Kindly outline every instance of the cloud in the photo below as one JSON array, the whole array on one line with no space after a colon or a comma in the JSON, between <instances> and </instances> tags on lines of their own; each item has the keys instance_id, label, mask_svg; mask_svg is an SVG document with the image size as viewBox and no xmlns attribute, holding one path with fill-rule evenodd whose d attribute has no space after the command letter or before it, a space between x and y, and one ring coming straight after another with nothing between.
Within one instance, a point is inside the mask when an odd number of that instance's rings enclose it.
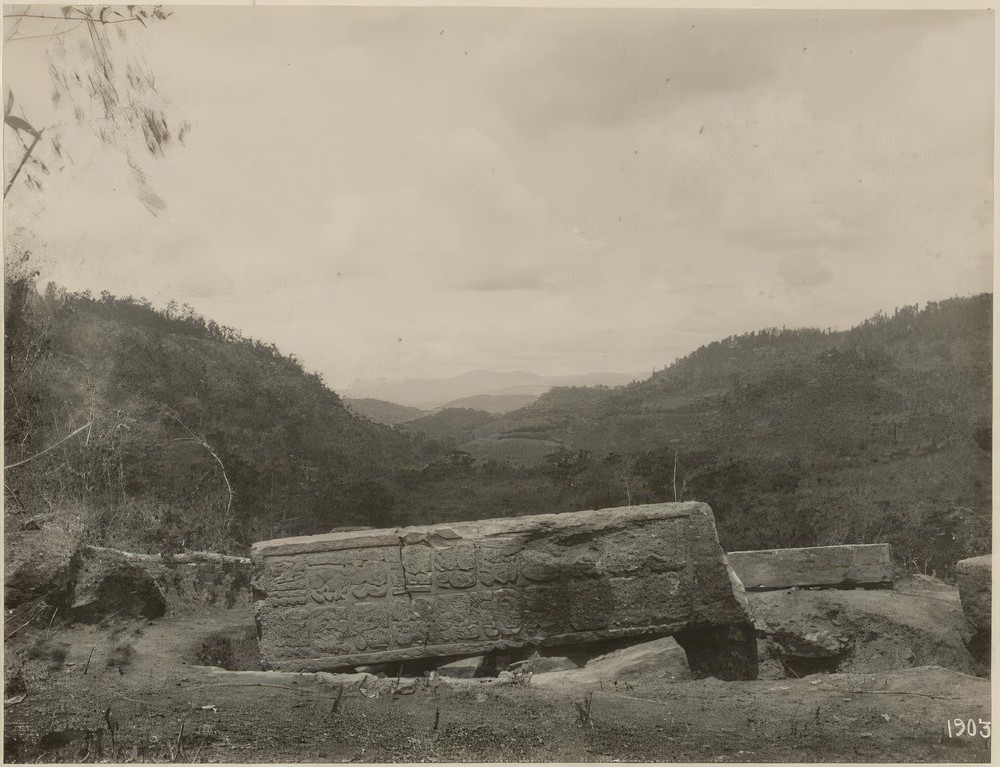
<instances>
[{"instance_id":1,"label":"cloud","mask_svg":"<svg viewBox=\"0 0 1000 767\"><path fill-rule=\"evenodd\" d=\"M851 324L881 308L990 288L992 244L993 31L991 14L615 9L178 8L144 48L161 89L195 127L184 146L149 165L149 184L168 206L155 218L144 208L124 160L73 143L74 166L50 175L37 218L20 197L7 199L7 223L38 231L67 286L147 295L161 305L171 298L296 354L331 380L456 374L473 367L529 367L539 373L658 367L714 338L763 326ZM11 46L10 71L30 75L40 102L48 101L46 69L26 66ZM33 120L45 121L44 104L25 103Z\"/></svg>"},{"instance_id":2,"label":"cloud","mask_svg":"<svg viewBox=\"0 0 1000 767\"><path fill-rule=\"evenodd\" d=\"M832 272L824 266L816 256L809 254L802 254L795 256L786 256L778 263L778 272L789 287L815 287L829 282L833 276Z\"/></svg>"},{"instance_id":3,"label":"cloud","mask_svg":"<svg viewBox=\"0 0 1000 767\"><path fill-rule=\"evenodd\" d=\"M519 24L499 25L484 41L482 56L486 64L491 89L507 114L511 115L524 132L538 136L572 125L618 125L671 111L691 97L738 91L775 76L775 57L768 51L774 33L761 14L715 13L645 9L593 9L570 13L553 9L522 10Z\"/></svg>"},{"instance_id":4,"label":"cloud","mask_svg":"<svg viewBox=\"0 0 1000 767\"><path fill-rule=\"evenodd\" d=\"M495 275L474 279L463 284L457 284L455 288L479 292L499 292L544 290L549 283L545 276L544 272L539 269L529 270L509 270L502 274Z\"/></svg>"},{"instance_id":5,"label":"cloud","mask_svg":"<svg viewBox=\"0 0 1000 767\"><path fill-rule=\"evenodd\" d=\"M327 271L356 273L406 282L408 291L417 286L433 290L509 291L542 289L579 247L580 234L562 230L549 218L548 203L520 181L508 156L496 142L474 128L463 126L448 132L424 132L414 141L410 162L392 187L361 194L339 195L328 202L328 219L322 245L328 256Z\"/></svg>"}]
</instances>

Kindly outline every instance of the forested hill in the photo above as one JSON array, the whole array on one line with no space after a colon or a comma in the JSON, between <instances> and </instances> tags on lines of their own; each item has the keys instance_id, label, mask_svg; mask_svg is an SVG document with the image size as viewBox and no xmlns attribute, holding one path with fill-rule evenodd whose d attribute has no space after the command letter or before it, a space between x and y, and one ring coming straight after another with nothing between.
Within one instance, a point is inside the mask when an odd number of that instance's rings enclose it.
<instances>
[{"instance_id":1,"label":"forested hill","mask_svg":"<svg viewBox=\"0 0 1000 767\"><path fill-rule=\"evenodd\" d=\"M732 337L704 346L642 382L613 389L554 389L530 406L491 421L463 448L475 456L500 456L553 467L567 475L567 486L589 485L594 473L603 473L614 492L590 501L615 502L673 498L676 461L676 495L708 501L714 507L727 548L895 540L901 557L919 569L930 566L937 550L988 549L991 494L992 295L981 295L901 308L890 315L879 314L846 332L770 329ZM561 443L559 452L533 450L532 445Z\"/></svg>"},{"instance_id":2,"label":"forested hill","mask_svg":"<svg viewBox=\"0 0 1000 767\"><path fill-rule=\"evenodd\" d=\"M86 520L88 538L104 543L157 550L182 547L239 550L260 538L325 530L338 525L393 523L394 472L434 460L436 445L352 415L321 379L275 348L200 317L189 307L170 306L162 313L141 300L65 293L51 286L41 296L23 283L7 284L5 367L5 464L10 465L29 458L89 423L83 431L54 449L7 471L7 508L14 523L67 511Z\"/></svg>"},{"instance_id":3,"label":"forested hill","mask_svg":"<svg viewBox=\"0 0 1000 767\"><path fill-rule=\"evenodd\" d=\"M501 415L451 409L426 420L426 432L377 424L352 414L322 380L273 347L199 317L189 306L157 311L140 299L69 294L52 287L40 294L26 280L5 281L5 520L8 532L48 525L80 526L87 541L153 553L198 548L243 553L254 540L318 532L349 525L389 526L575 510L691 498L712 504L724 549L888 541L899 562L911 569L947 574L956 559L990 550L992 296L955 299L874 317L849 331L764 330L707 345L641 382L622 387L556 388L521 410Z\"/></svg>"},{"instance_id":4,"label":"forested hill","mask_svg":"<svg viewBox=\"0 0 1000 767\"><path fill-rule=\"evenodd\" d=\"M764 329L705 345L643 381L615 388L557 388L542 396L537 403L494 420L483 434L541 433L579 448L616 451L656 448L666 440L682 447L735 448L739 451L851 451L863 442L883 442L887 432L896 445L926 438L958 437L956 429L967 428L966 436L991 422L992 298L989 294L900 308L891 316L880 313L848 331L832 332L813 329Z\"/></svg>"}]
</instances>

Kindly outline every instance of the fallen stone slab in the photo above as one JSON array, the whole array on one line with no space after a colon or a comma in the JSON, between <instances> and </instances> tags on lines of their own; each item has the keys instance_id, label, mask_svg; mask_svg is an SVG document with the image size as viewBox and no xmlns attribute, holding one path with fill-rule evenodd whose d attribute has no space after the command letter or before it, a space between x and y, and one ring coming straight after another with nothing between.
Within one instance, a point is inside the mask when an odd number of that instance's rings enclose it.
<instances>
[{"instance_id":1,"label":"fallen stone slab","mask_svg":"<svg viewBox=\"0 0 1000 767\"><path fill-rule=\"evenodd\" d=\"M634 637L675 636L686 652L693 673L731 679L756 677L757 663L753 626L739 580L730 571L718 542L712 511L706 504L688 502L416 527L331 534L258 542L252 548L256 618L262 660L268 667L283 670L327 670L437 656L481 654L513 648L558 647Z\"/></svg>"},{"instance_id":2,"label":"fallen stone slab","mask_svg":"<svg viewBox=\"0 0 1000 767\"><path fill-rule=\"evenodd\" d=\"M673 638L667 637L621 649L594 659L586 665L586 671L597 678L612 681L628 681L638 679L660 678L674 680L691 678L685 654Z\"/></svg>"},{"instance_id":3,"label":"fallen stone slab","mask_svg":"<svg viewBox=\"0 0 1000 767\"><path fill-rule=\"evenodd\" d=\"M644 683L653 680L661 680L674 682L690 680L692 676L684 650L679 646L673 637L665 637L621 648L593 658L580 668L541 670L535 673L532 682L534 686L561 689L577 688L628 689L634 683Z\"/></svg>"},{"instance_id":4,"label":"fallen stone slab","mask_svg":"<svg viewBox=\"0 0 1000 767\"><path fill-rule=\"evenodd\" d=\"M853 588L857 587L880 588L891 587L893 577L890 546L886 544L865 544L730 552L727 556L730 565L739 577L748 591L802 587Z\"/></svg>"}]
</instances>

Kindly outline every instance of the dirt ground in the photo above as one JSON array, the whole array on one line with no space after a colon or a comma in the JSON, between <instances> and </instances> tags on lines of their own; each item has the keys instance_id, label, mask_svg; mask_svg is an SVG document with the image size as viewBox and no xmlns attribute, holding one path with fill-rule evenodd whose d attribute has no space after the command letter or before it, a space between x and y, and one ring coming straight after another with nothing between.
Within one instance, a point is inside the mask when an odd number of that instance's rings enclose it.
<instances>
[{"instance_id":1,"label":"dirt ground","mask_svg":"<svg viewBox=\"0 0 1000 767\"><path fill-rule=\"evenodd\" d=\"M350 675L228 671L205 665L216 654L231 666L250 668L253 658L253 621L249 604L230 609L210 608L171 614L156 620L109 621L99 625L27 626L6 642L5 762L158 761L207 762L635 761L836 762L988 762L990 742L978 722L990 720L990 680L937 665L911 665L935 659L926 647L910 657L911 667L865 669L861 661L872 654L873 643L855 636L843 671L746 682L691 679L672 639L621 650L577 668L483 679L428 677ZM807 597L810 605L822 600L827 618L830 599L863 601L872 610L873 595ZM923 600L931 610L941 610L951 596L932 583L939 600ZM955 719L976 722L977 735L959 734ZM917 600L885 593L882 598L904 606ZM842 607L829 619L844 624ZM928 647L947 641L932 634ZM802 600L792 595L784 609Z\"/></svg>"}]
</instances>

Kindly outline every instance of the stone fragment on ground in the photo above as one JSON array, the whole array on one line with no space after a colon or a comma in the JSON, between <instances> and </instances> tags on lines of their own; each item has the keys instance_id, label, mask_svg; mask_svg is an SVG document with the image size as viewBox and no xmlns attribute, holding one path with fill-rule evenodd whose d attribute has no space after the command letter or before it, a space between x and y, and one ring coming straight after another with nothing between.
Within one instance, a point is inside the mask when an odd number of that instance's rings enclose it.
<instances>
[{"instance_id":1,"label":"stone fragment on ground","mask_svg":"<svg viewBox=\"0 0 1000 767\"><path fill-rule=\"evenodd\" d=\"M892 590L817 590L795 589L748 594L760 639L760 678L776 679L825 672L877 672L921 666L936 665L967 674L976 674L982 670L965 645L968 633L961 610L957 589L927 576L910 576L898 581Z\"/></svg>"},{"instance_id":2,"label":"stone fragment on ground","mask_svg":"<svg viewBox=\"0 0 1000 767\"><path fill-rule=\"evenodd\" d=\"M945 722L959 711L963 719L990 720L990 685L987 680L936 666L926 666L875 673L837 673L775 681L762 680L734 684L712 679L685 682L678 686L646 683L629 688L593 689L575 700L580 721L592 722L596 727L611 724L649 731L677 719L680 700L690 705L693 700L709 706L724 721L745 720L751 724L756 717L766 717L768 721L787 721L791 727L798 724L799 739L840 722L856 723L845 737L875 737L879 732L897 737L924 737L939 743L948 737Z\"/></svg>"},{"instance_id":3,"label":"stone fragment on ground","mask_svg":"<svg viewBox=\"0 0 1000 767\"><path fill-rule=\"evenodd\" d=\"M473 657L464 658L440 665L435 670L437 675L442 677L463 678L472 678L478 676L480 671L484 667L485 660L483 656L471 656Z\"/></svg>"},{"instance_id":4,"label":"stone fragment on ground","mask_svg":"<svg viewBox=\"0 0 1000 767\"><path fill-rule=\"evenodd\" d=\"M579 662L565 655L543 655L536 652L522 665L522 670L536 674L579 669L584 665L587 661Z\"/></svg>"},{"instance_id":5,"label":"stone fragment on ground","mask_svg":"<svg viewBox=\"0 0 1000 767\"><path fill-rule=\"evenodd\" d=\"M567 686L612 688L617 684L623 688L632 682L654 680L681 681L693 679L684 650L671 636L620 648L594 658L579 668L557 670L534 674L532 685L547 687L563 687Z\"/></svg>"}]
</instances>

